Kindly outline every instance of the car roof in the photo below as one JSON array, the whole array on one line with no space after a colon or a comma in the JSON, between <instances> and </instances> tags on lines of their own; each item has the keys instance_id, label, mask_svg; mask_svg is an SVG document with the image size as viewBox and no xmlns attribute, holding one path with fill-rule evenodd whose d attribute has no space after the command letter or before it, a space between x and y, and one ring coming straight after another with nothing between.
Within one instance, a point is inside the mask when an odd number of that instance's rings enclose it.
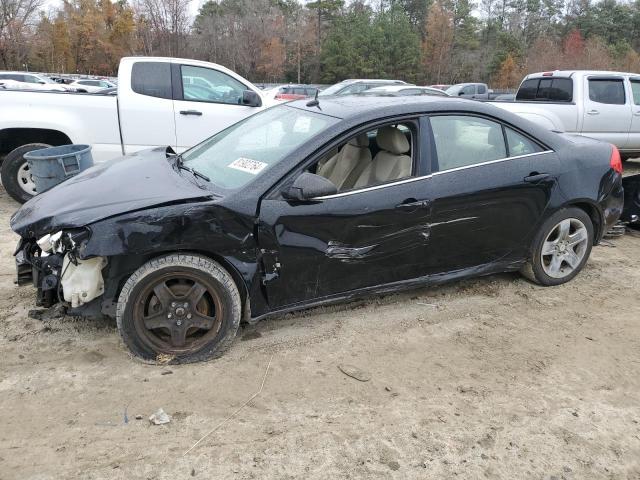
<instances>
[{"instance_id":1,"label":"car roof","mask_svg":"<svg viewBox=\"0 0 640 480\"><path fill-rule=\"evenodd\" d=\"M577 73L592 75L617 75L634 76L638 77L640 74L636 73L614 71L600 70L547 70L549 71L537 72L526 75L525 79L537 78L542 77L548 78L559 77L570 77Z\"/></svg>"},{"instance_id":2,"label":"car roof","mask_svg":"<svg viewBox=\"0 0 640 480\"><path fill-rule=\"evenodd\" d=\"M295 108L331 116L355 124L396 116L409 115L420 115L440 112L483 115L494 117L528 133L551 146L557 145L563 141L559 136L544 128L518 115L488 103L454 97L436 96L381 96L363 94L319 97L317 101L308 99L291 101L274 108Z\"/></svg>"},{"instance_id":3,"label":"car roof","mask_svg":"<svg viewBox=\"0 0 640 480\"><path fill-rule=\"evenodd\" d=\"M401 80L387 79L347 79L338 83L342 84L361 83L361 82L374 83L397 84L405 84L407 83Z\"/></svg>"}]
</instances>

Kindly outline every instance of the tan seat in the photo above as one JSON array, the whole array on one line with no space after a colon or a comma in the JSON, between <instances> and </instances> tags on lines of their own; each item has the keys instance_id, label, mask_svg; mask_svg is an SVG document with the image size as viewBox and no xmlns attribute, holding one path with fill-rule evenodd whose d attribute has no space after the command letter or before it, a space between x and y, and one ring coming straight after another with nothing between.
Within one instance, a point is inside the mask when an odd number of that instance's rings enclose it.
<instances>
[{"instance_id":1,"label":"tan seat","mask_svg":"<svg viewBox=\"0 0 640 480\"><path fill-rule=\"evenodd\" d=\"M354 185L357 188L383 183L394 180L409 177L411 174L412 163L410 155L404 155L410 151L410 144L405 135L397 128L393 126L386 126L379 129L377 134L376 141L381 150L359 176Z\"/></svg>"},{"instance_id":2,"label":"tan seat","mask_svg":"<svg viewBox=\"0 0 640 480\"><path fill-rule=\"evenodd\" d=\"M345 144L337 154L318 167L317 174L322 176L328 179L334 183L339 191L345 190L351 188L362 172L371 162L371 154L369 148L369 140L366 134L362 134L355 137Z\"/></svg>"}]
</instances>

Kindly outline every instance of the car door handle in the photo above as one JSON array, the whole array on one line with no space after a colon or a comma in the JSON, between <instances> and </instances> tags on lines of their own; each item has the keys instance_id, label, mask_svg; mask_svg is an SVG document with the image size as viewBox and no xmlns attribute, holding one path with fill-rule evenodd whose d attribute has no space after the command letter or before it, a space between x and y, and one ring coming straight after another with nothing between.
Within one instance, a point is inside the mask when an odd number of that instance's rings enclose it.
<instances>
[{"instance_id":1,"label":"car door handle","mask_svg":"<svg viewBox=\"0 0 640 480\"><path fill-rule=\"evenodd\" d=\"M600 112L599 111L594 109L595 110L590 110L586 113L589 115L599 115Z\"/></svg>"},{"instance_id":2,"label":"car door handle","mask_svg":"<svg viewBox=\"0 0 640 480\"><path fill-rule=\"evenodd\" d=\"M202 112L194 110L183 110L179 112L182 115L189 115L202 116Z\"/></svg>"},{"instance_id":3,"label":"car door handle","mask_svg":"<svg viewBox=\"0 0 640 480\"><path fill-rule=\"evenodd\" d=\"M640 116L640 111L636 111L634 114L634 116Z\"/></svg>"},{"instance_id":4,"label":"car door handle","mask_svg":"<svg viewBox=\"0 0 640 480\"><path fill-rule=\"evenodd\" d=\"M538 183L545 180L551 178L551 174L545 173L532 172L530 175L524 178L524 181L528 183Z\"/></svg>"},{"instance_id":5,"label":"car door handle","mask_svg":"<svg viewBox=\"0 0 640 480\"><path fill-rule=\"evenodd\" d=\"M428 208L431 204L431 200L418 200L411 198L403 201L402 203L398 204L395 208L402 211L407 212L412 212L422 208Z\"/></svg>"}]
</instances>

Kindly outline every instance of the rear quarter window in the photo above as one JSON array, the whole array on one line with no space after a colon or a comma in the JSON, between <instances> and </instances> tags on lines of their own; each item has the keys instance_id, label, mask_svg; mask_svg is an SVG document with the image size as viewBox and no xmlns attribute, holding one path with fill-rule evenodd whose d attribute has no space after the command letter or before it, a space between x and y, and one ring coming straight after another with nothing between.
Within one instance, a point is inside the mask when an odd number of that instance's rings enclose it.
<instances>
[{"instance_id":1,"label":"rear quarter window","mask_svg":"<svg viewBox=\"0 0 640 480\"><path fill-rule=\"evenodd\" d=\"M167 62L136 62L132 68L131 87L133 91L142 95L168 99L172 99L171 70L171 64Z\"/></svg>"}]
</instances>

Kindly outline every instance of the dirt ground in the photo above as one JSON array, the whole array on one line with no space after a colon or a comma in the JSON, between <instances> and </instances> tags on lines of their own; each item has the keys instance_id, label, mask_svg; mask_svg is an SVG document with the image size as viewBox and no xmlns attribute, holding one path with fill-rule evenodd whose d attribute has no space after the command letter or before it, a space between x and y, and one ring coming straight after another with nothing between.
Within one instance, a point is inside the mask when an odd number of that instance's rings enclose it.
<instances>
[{"instance_id":1,"label":"dirt ground","mask_svg":"<svg viewBox=\"0 0 640 480\"><path fill-rule=\"evenodd\" d=\"M32 287L15 287L12 253L16 240L7 223L17 205L0 190L0 479L157 479L210 478L264 479L429 478L640 479L640 234L613 239L594 249L586 269L571 283L557 288L541 288L509 273L283 317L241 329L234 345L223 358L209 363L170 367L143 364L131 358L120 341L114 324L68 318L40 321L27 316L35 304ZM186 455L182 455L199 439L237 411L259 388L270 359L271 363L262 393ZM173 417L168 425L154 426L146 418L160 407ZM338 367L348 365L362 369L371 379L363 383L345 375Z\"/></svg>"}]
</instances>

